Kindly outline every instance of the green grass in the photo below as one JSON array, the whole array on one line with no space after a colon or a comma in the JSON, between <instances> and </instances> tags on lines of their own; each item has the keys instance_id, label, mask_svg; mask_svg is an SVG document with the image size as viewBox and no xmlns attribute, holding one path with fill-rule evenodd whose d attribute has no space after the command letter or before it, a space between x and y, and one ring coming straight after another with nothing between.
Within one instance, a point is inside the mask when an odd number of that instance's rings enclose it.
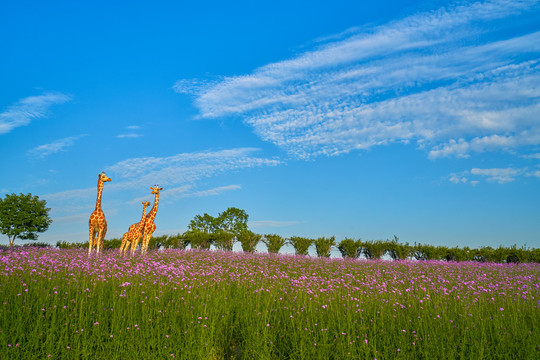
<instances>
[{"instance_id":1,"label":"green grass","mask_svg":"<svg viewBox=\"0 0 540 360\"><path fill-rule=\"evenodd\" d=\"M0 359L348 359L540 359L540 305L539 288L540 266L536 264L515 265L405 261L401 262L316 259L300 256L200 251L167 251L151 253L144 257L121 257L114 251L88 259L84 250L19 249L0 253Z\"/></svg>"}]
</instances>

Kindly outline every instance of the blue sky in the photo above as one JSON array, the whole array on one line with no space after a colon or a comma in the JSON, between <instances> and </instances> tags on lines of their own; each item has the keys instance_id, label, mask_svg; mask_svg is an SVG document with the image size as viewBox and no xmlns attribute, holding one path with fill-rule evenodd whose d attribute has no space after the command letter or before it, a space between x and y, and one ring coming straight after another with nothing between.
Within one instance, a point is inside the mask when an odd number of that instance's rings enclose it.
<instances>
[{"instance_id":1,"label":"blue sky","mask_svg":"<svg viewBox=\"0 0 540 360\"><path fill-rule=\"evenodd\" d=\"M232 206L247 210L252 231L290 236L384 239L397 235L403 242L455 246L540 245L540 1L382 1L378 2L338 1L210 2L59 2L3 1L0 7L0 135L3 177L0 181L0 194L29 192L47 201L54 222L40 241L87 241L88 217L95 207L97 175L103 170L113 181L105 184L102 206L108 222L107 238L119 237L140 217L143 200L153 200L149 187L158 184L163 187L156 222L156 235L184 232L193 216L206 212L214 216Z\"/></svg>"}]
</instances>

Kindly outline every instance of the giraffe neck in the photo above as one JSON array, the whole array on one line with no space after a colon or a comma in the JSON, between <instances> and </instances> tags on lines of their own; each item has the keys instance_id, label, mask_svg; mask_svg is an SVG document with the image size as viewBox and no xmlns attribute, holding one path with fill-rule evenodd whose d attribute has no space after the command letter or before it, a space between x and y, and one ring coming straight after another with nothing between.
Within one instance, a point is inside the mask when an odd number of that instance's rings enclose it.
<instances>
[{"instance_id":1,"label":"giraffe neck","mask_svg":"<svg viewBox=\"0 0 540 360\"><path fill-rule=\"evenodd\" d=\"M144 223L144 221L146 217L146 211L147 205L145 205L143 206L143 210L142 217L140 223Z\"/></svg>"},{"instance_id":2,"label":"giraffe neck","mask_svg":"<svg viewBox=\"0 0 540 360\"><path fill-rule=\"evenodd\" d=\"M159 200L159 193L156 193L155 195L155 199L154 204L147 216L146 218L154 218L157 211Z\"/></svg>"},{"instance_id":3,"label":"giraffe neck","mask_svg":"<svg viewBox=\"0 0 540 360\"><path fill-rule=\"evenodd\" d=\"M96 210L101 210L101 200L103 188L103 184L105 184L100 180L98 180L98 190L96 204Z\"/></svg>"}]
</instances>

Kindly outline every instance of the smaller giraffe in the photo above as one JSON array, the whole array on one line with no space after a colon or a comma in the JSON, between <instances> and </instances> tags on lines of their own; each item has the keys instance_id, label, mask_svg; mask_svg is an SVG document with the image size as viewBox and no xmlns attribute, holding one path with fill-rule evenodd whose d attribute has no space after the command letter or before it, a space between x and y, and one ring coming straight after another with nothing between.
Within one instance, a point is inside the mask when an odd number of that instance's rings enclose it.
<instances>
[{"instance_id":1,"label":"smaller giraffe","mask_svg":"<svg viewBox=\"0 0 540 360\"><path fill-rule=\"evenodd\" d=\"M151 203L147 201L142 201L143 208L143 212L141 220L137 223L132 224L129 228L127 232L123 236L122 243L119 250L119 253L122 254L127 250L129 246L136 247L143 232L144 224L146 216L146 209Z\"/></svg>"},{"instance_id":2,"label":"smaller giraffe","mask_svg":"<svg viewBox=\"0 0 540 360\"><path fill-rule=\"evenodd\" d=\"M94 246L96 247L96 253L99 254L103 244L103 240L106 234L107 230L107 223L105 219L105 216L101 208L101 200L104 182L112 181L111 180L103 171L101 174L98 174L98 190L95 210L91 215L89 221L89 246L88 255L90 255Z\"/></svg>"},{"instance_id":3,"label":"smaller giraffe","mask_svg":"<svg viewBox=\"0 0 540 360\"><path fill-rule=\"evenodd\" d=\"M156 228L154 221L156 214L158 206L159 200L159 191L164 189L158 187L160 186L156 185L150 188L155 196L154 204L152 208L146 217L144 226L144 230L142 238L143 244L142 242L141 254L145 255L148 247L148 244L152 235Z\"/></svg>"}]
</instances>

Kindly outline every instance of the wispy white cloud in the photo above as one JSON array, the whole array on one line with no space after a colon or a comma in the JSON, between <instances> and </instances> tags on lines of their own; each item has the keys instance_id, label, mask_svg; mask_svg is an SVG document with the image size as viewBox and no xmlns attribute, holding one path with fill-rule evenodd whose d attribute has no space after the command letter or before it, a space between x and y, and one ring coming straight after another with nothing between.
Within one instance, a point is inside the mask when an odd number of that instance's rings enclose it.
<instances>
[{"instance_id":1,"label":"wispy white cloud","mask_svg":"<svg viewBox=\"0 0 540 360\"><path fill-rule=\"evenodd\" d=\"M82 135L72 136L56 140L51 143L47 144L40 145L35 148L28 151L28 155L33 157L42 158L55 153L65 150L65 148L69 147L75 144L76 141L81 138L88 135L84 134Z\"/></svg>"},{"instance_id":2,"label":"wispy white cloud","mask_svg":"<svg viewBox=\"0 0 540 360\"><path fill-rule=\"evenodd\" d=\"M165 157L154 157L134 158L121 161L105 168L106 173L112 180L106 187L108 193L137 189L147 189L150 195L149 185L158 184L164 188L163 192L171 198L212 196L219 195L225 192L241 189L241 185L229 185L206 190L195 190L195 183L201 179L213 177L226 172L266 166L275 166L282 163L279 159L256 156L260 149L252 148L236 148L226 150L183 153ZM48 201L65 202L81 199L89 202L96 199L96 186L83 189L74 189L43 195L41 196ZM136 202L150 198L146 196L132 200Z\"/></svg>"},{"instance_id":3,"label":"wispy white cloud","mask_svg":"<svg viewBox=\"0 0 540 360\"><path fill-rule=\"evenodd\" d=\"M435 11L418 14L361 32L355 29L334 39L329 37L326 44L290 59L265 65L246 75L227 77L215 82L180 80L175 85L176 92L192 94L201 117L212 118L234 115L242 117L258 136L286 150L293 156L300 158L335 155L401 141L416 141L429 150L429 158L449 156L468 157L471 153L505 149L518 149L523 146L540 144L540 132L538 118L540 111L540 33L520 28L521 18L539 15L538 1L495 1L465 2L448 6ZM519 34L502 38L496 33L501 26L511 27L510 33Z\"/></svg>"},{"instance_id":4,"label":"wispy white cloud","mask_svg":"<svg viewBox=\"0 0 540 360\"><path fill-rule=\"evenodd\" d=\"M241 185L230 185L212 188L210 189L194 191L195 185L191 184L188 184L177 187L165 189L159 193L163 195L162 197L166 201L172 201L183 198L200 197L217 196L227 192L241 189ZM149 192L147 196L137 198L132 200L127 203L131 204L135 204L141 201L146 200L151 200L155 197Z\"/></svg>"},{"instance_id":5,"label":"wispy white cloud","mask_svg":"<svg viewBox=\"0 0 540 360\"><path fill-rule=\"evenodd\" d=\"M508 167L506 168L473 168L470 170L457 173L453 173L449 175L448 180L455 184L468 184L477 185L481 180L485 180L489 182L495 182L501 184L509 183L514 181L521 177L536 177L540 178L540 171L536 169L531 170L527 167L518 168Z\"/></svg>"},{"instance_id":6,"label":"wispy white cloud","mask_svg":"<svg viewBox=\"0 0 540 360\"><path fill-rule=\"evenodd\" d=\"M136 138L144 136L141 134L132 133L128 133L126 134L121 134L117 135L117 138Z\"/></svg>"},{"instance_id":7,"label":"wispy white cloud","mask_svg":"<svg viewBox=\"0 0 540 360\"><path fill-rule=\"evenodd\" d=\"M33 119L44 118L48 116L50 107L55 104L61 104L70 100L70 96L56 92L49 92L42 95L26 97L20 100L16 103L10 106L4 111L0 113L0 134L8 133L17 127L28 125Z\"/></svg>"},{"instance_id":8,"label":"wispy white cloud","mask_svg":"<svg viewBox=\"0 0 540 360\"><path fill-rule=\"evenodd\" d=\"M148 157L128 159L106 168L108 172L115 176L124 184L130 184L134 185L145 184L175 185L188 183L228 171L232 171L245 168L251 168L263 166L274 166L280 164L280 160L254 156L259 150L254 148L236 148L227 150L184 153L166 157Z\"/></svg>"},{"instance_id":9,"label":"wispy white cloud","mask_svg":"<svg viewBox=\"0 0 540 360\"><path fill-rule=\"evenodd\" d=\"M487 181L493 182L497 182L501 184L511 182L515 180L519 176L525 173L526 169L510 168L490 168L486 169L474 168L469 172L473 175L477 175L482 176L487 178Z\"/></svg>"},{"instance_id":10,"label":"wispy white cloud","mask_svg":"<svg viewBox=\"0 0 540 360\"><path fill-rule=\"evenodd\" d=\"M58 192L41 195L40 197L42 197L49 202L55 202L53 201L61 202L72 199L89 199L96 196L96 187L90 187L92 188L78 189L73 189L60 191Z\"/></svg>"},{"instance_id":11,"label":"wispy white cloud","mask_svg":"<svg viewBox=\"0 0 540 360\"><path fill-rule=\"evenodd\" d=\"M536 153L532 154L525 154L520 157L522 157L528 159L536 159L540 160L540 153Z\"/></svg>"},{"instance_id":12,"label":"wispy white cloud","mask_svg":"<svg viewBox=\"0 0 540 360\"><path fill-rule=\"evenodd\" d=\"M187 196L200 197L215 196L220 195L226 192L238 190L242 189L241 185L228 185L205 190L199 191Z\"/></svg>"},{"instance_id":13,"label":"wispy white cloud","mask_svg":"<svg viewBox=\"0 0 540 360\"><path fill-rule=\"evenodd\" d=\"M141 126L135 125L131 125L126 127L126 129L130 132L117 135L117 138L138 138L143 136L144 135L134 132L141 129Z\"/></svg>"}]
</instances>

